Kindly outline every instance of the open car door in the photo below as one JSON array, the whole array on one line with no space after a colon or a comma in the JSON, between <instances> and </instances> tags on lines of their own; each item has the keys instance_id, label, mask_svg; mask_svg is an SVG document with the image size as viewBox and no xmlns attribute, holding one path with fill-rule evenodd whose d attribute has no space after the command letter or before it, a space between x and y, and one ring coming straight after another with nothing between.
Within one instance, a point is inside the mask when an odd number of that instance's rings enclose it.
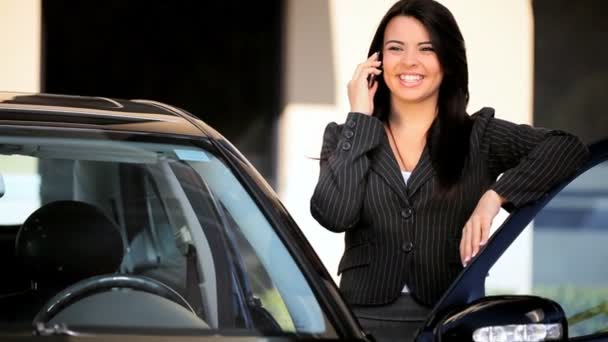
<instances>
[{"instance_id":1,"label":"open car door","mask_svg":"<svg viewBox=\"0 0 608 342\"><path fill-rule=\"evenodd\" d=\"M573 338L582 341L608 341L608 140L602 140L590 146L591 156L575 175L555 187L539 200L512 212L491 237L486 245L461 273L433 310L417 337L417 341L537 341L566 340ZM523 254L523 260L528 267L510 267L507 277L517 277L525 272L523 288L494 290L488 288L487 279L494 265L502 259L504 252ZM530 236L527 250L517 245L516 240L524 232Z\"/></svg>"}]
</instances>

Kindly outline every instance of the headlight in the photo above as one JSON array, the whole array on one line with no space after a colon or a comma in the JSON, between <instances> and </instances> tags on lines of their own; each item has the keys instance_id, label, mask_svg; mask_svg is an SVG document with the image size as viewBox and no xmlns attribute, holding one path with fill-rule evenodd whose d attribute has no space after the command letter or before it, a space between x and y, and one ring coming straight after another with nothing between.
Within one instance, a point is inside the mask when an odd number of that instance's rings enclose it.
<instances>
[{"instance_id":1,"label":"headlight","mask_svg":"<svg viewBox=\"0 0 608 342\"><path fill-rule=\"evenodd\" d=\"M473 340L476 342L522 342L545 341L557 340L562 338L562 328L561 324L557 323L555 324L528 324L514 325L492 326L480 328L474 331L473 336Z\"/></svg>"}]
</instances>

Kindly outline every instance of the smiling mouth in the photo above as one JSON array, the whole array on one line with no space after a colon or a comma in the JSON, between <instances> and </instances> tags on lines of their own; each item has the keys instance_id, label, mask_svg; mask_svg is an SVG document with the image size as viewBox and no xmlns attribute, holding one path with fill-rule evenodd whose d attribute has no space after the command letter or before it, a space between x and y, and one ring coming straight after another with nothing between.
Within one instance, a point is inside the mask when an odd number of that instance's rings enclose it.
<instances>
[{"instance_id":1,"label":"smiling mouth","mask_svg":"<svg viewBox=\"0 0 608 342\"><path fill-rule=\"evenodd\" d=\"M409 87L414 86L416 86L421 83L424 78L424 76L419 74L400 74L398 77L402 84Z\"/></svg>"}]
</instances>

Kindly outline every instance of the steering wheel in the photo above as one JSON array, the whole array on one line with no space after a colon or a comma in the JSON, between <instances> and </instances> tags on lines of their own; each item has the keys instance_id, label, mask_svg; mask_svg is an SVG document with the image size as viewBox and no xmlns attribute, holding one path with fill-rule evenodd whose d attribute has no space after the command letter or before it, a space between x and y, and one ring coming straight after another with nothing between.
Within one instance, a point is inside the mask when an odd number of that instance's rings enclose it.
<instances>
[{"instance_id":1,"label":"steering wheel","mask_svg":"<svg viewBox=\"0 0 608 342\"><path fill-rule=\"evenodd\" d=\"M145 292L160 296L176 303L186 308L195 315L195 311L183 296L165 284L157 280L143 276L110 274L112 275L101 275L85 279L67 287L49 300L45 304L33 319L33 324L45 323L52 319L59 312L76 301L85 297L114 288L128 288Z\"/></svg>"}]
</instances>

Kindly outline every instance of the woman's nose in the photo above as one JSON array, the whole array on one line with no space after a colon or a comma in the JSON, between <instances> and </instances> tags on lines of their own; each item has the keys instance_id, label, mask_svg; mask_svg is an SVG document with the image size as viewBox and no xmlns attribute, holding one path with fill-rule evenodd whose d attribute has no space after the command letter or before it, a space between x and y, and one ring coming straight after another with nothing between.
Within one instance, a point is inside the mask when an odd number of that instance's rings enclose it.
<instances>
[{"instance_id":1,"label":"woman's nose","mask_svg":"<svg viewBox=\"0 0 608 342\"><path fill-rule=\"evenodd\" d=\"M418 62L418 57L415 51L408 50L403 53L401 61L407 66L412 66L417 64Z\"/></svg>"}]
</instances>

